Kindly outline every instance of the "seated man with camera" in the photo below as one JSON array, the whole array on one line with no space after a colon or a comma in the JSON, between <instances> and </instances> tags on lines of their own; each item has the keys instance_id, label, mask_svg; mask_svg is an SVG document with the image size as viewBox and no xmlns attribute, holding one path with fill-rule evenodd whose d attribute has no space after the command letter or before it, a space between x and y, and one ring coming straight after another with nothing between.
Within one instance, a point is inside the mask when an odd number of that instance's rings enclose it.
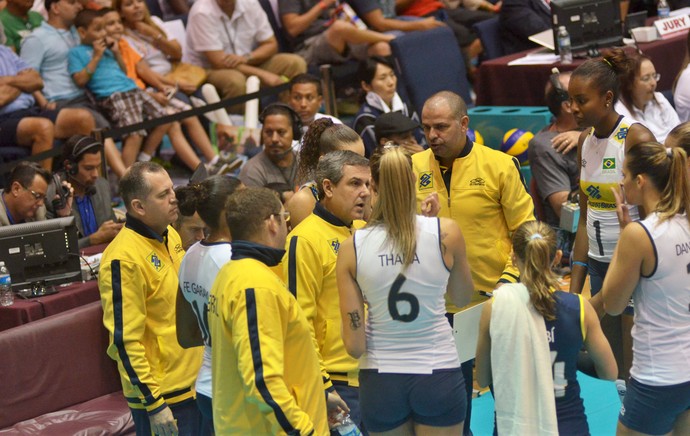
<instances>
[{"instance_id":1,"label":"seated man with camera","mask_svg":"<svg viewBox=\"0 0 690 436\"><path fill-rule=\"evenodd\" d=\"M115 215L111 205L111 195L108 181L100 175L99 170L102 165L102 159L103 145L91 137L83 135L74 135L67 140L63 147L62 157L65 171L59 174L63 181L69 182L73 188L74 200L70 199L72 203L71 214L75 216L76 225L79 231L79 247L83 248L88 246L108 243L115 237L123 225L116 221ZM50 218L58 216L59 204L55 202L47 205L47 216ZM56 184L52 183L48 188L47 196L55 196Z\"/></svg>"},{"instance_id":2,"label":"seated man with camera","mask_svg":"<svg viewBox=\"0 0 690 436\"><path fill-rule=\"evenodd\" d=\"M61 186L64 191L62 196L56 196L53 188L53 196L48 196L48 187L52 182L51 174L35 162L22 161L11 171L7 188L0 190L0 226L5 226L35 221L41 221L46 219L45 199L56 197L54 201L64 200L54 208L54 216L64 217L70 215L72 203L72 189L70 184L62 181Z\"/></svg>"}]
</instances>

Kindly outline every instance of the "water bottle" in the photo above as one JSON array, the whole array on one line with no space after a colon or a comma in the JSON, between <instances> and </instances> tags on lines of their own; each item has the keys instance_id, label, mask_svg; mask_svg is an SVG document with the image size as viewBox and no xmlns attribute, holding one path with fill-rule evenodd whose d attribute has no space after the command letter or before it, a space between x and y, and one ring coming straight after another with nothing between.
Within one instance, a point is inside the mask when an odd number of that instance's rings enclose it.
<instances>
[{"instance_id":1,"label":"water bottle","mask_svg":"<svg viewBox=\"0 0 690 436\"><path fill-rule=\"evenodd\" d=\"M5 265L4 261L0 261L0 306L11 306L14 302L14 295L11 286L11 279L9 271Z\"/></svg>"},{"instance_id":2,"label":"water bottle","mask_svg":"<svg viewBox=\"0 0 690 436\"><path fill-rule=\"evenodd\" d=\"M667 0L658 0L657 7L657 11L658 17L659 19L668 18L670 15L670 8L668 3Z\"/></svg>"},{"instance_id":3,"label":"water bottle","mask_svg":"<svg viewBox=\"0 0 690 436\"><path fill-rule=\"evenodd\" d=\"M560 60L562 64L571 64L573 59L571 45L570 37L568 32L565 26L559 26L557 35L557 39L560 56Z\"/></svg>"},{"instance_id":4,"label":"water bottle","mask_svg":"<svg viewBox=\"0 0 690 436\"><path fill-rule=\"evenodd\" d=\"M338 420L339 424L333 428L342 436L363 436L359 429L351 419L349 414L344 415L341 413Z\"/></svg>"}]
</instances>

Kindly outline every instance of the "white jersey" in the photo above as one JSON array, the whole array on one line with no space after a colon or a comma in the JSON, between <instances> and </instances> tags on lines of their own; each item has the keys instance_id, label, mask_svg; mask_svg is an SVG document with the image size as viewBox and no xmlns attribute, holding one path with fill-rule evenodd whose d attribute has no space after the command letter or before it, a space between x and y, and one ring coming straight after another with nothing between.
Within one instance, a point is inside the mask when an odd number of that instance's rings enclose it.
<instances>
[{"instance_id":1,"label":"white jersey","mask_svg":"<svg viewBox=\"0 0 690 436\"><path fill-rule=\"evenodd\" d=\"M417 237L415 258L404 273L402 255L394 252L386 242L386 233L383 226L368 227L355 232L354 241L356 252L356 280L363 294L368 310L365 330L367 347L365 353L360 359L360 369L377 369L381 372L415 374L427 374L436 369L458 368L460 364L450 325L445 317L445 295L449 272L444 263L440 242L440 219L417 216Z\"/></svg>"},{"instance_id":2,"label":"white jersey","mask_svg":"<svg viewBox=\"0 0 690 436\"><path fill-rule=\"evenodd\" d=\"M678 215L659 224L658 213L653 213L640 222L648 233L656 254L656 264L651 276L641 278L639 285L632 296L635 302L634 325L632 330L633 344L633 362L631 374L637 380L645 384L657 386L673 385L690 381L690 309L690 228L686 214Z\"/></svg>"},{"instance_id":3,"label":"white jersey","mask_svg":"<svg viewBox=\"0 0 690 436\"><path fill-rule=\"evenodd\" d=\"M587 232L589 243L589 257L602 262L610 262L620 234L620 229L616 211L615 197L610 189L618 187L621 180L625 150L625 142L629 128L636 122L628 117L621 117L610 135L605 138L595 137L593 127L582 144L581 161L580 187L587 196ZM631 206L629 210L632 220L639 219L637 207Z\"/></svg>"},{"instance_id":4,"label":"white jersey","mask_svg":"<svg viewBox=\"0 0 690 436\"><path fill-rule=\"evenodd\" d=\"M191 305L196 315L205 345L202 363L196 382L196 391L210 398L212 397L211 369L211 341L207 315L209 297L212 286L219 271L231 258L231 244L227 242L208 243L203 240L191 246L187 251L182 261L179 272L179 283L184 297Z\"/></svg>"}]
</instances>

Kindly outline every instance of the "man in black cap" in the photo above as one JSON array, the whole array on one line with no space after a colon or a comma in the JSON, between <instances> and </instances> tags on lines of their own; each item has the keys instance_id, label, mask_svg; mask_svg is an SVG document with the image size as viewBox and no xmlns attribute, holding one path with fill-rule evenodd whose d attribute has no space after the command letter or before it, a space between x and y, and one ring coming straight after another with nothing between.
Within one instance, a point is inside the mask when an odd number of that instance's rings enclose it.
<instances>
[{"instance_id":1,"label":"man in black cap","mask_svg":"<svg viewBox=\"0 0 690 436\"><path fill-rule=\"evenodd\" d=\"M417 153L425 150L417 141L415 137L415 131L420 128L419 124L401 113L396 111L382 114L375 120L374 130L377 143L380 146L389 145L397 145L402 147L411 153Z\"/></svg>"}]
</instances>

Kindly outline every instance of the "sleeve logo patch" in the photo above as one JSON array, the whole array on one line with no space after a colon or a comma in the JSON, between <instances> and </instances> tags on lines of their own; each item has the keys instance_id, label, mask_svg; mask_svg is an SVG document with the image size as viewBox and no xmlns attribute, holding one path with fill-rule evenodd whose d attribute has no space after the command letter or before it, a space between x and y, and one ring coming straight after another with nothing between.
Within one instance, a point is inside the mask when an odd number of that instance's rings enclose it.
<instances>
[{"instance_id":1,"label":"sleeve logo patch","mask_svg":"<svg viewBox=\"0 0 690 436\"><path fill-rule=\"evenodd\" d=\"M155 252L151 252L146 258L147 261L153 266L156 271L156 272L160 272L164 265L162 261L157 255Z\"/></svg>"},{"instance_id":2,"label":"sleeve logo patch","mask_svg":"<svg viewBox=\"0 0 690 436\"><path fill-rule=\"evenodd\" d=\"M421 172L419 176L419 189L426 189L433 188L433 174L430 170L426 172Z\"/></svg>"}]
</instances>

